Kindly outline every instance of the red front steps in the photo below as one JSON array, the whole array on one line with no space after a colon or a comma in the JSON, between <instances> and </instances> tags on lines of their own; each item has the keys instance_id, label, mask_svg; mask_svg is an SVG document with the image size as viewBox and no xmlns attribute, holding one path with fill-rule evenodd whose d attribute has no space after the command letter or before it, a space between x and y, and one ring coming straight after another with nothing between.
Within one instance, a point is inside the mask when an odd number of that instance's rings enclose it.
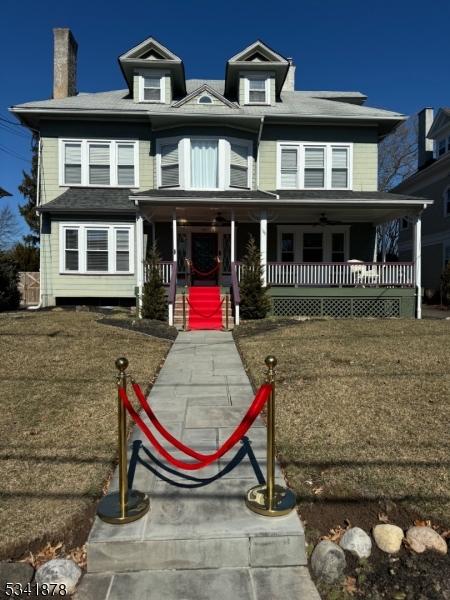
<instances>
[{"instance_id":1,"label":"red front steps","mask_svg":"<svg viewBox=\"0 0 450 600\"><path fill-rule=\"evenodd\" d=\"M227 309L226 293L220 293L220 288L216 287L199 287L195 286L186 290L185 296L186 318L186 327L194 329L220 329L226 327L226 307ZM193 292L195 298L194 303L194 307L198 302L198 310L204 315L208 315L214 312L215 322L213 327L208 323L191 322L193 316L188 301L192 302L192 291L201 289L206 290L208 292L200 293L200 297L197 291ZM177 292L174 309L174 325L179 328L183 328L183 294ZM232 328L234 324L234 319L232 313L231 301L228 295L228 327ZM209 307L206 306L200 307L200 303L204 303L205 300L209 302ZM218 305L221 301L221 308L215 311ZM203 316L202 321L210 321ZM213 290L214 297L209 293ZM203 299L200 298L203 295Z\"/></svg>"},{"instance_id":2,"label":"red front steps","mask_svg":"<svg viewBox=\"0 0 450 600\"><path fill-rule=\"evenodd\" d=\"M222 311L220 289L219 287L190 287L188 293L187 301L188 307L187 311L188 315L188 325L190 330L218 330L222 329Z\"/></svg>"}]
</instances>

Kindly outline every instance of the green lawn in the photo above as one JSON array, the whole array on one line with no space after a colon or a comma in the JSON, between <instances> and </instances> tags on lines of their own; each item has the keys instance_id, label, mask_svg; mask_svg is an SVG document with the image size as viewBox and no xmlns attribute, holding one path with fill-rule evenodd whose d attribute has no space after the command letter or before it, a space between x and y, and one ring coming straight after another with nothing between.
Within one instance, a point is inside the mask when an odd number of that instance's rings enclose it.
<instances>
[{"instance_id":1,"label":"green lawn","mask_svg":"<svg viewBox=\"0 0 450 600\"><path fill-rule=\"evenodd\" d=\"M234 331L244 360L255 382L261 381L263 361L267 353L278 357L277 394L277 444L290 484L297 492L301 515L321 533L347 519L353 524L370 527L376 524L378 512L393 511L392 520L408 520L414 515L430 518L445 526L450 526L450 321L377 320L275 321L245 323Z\"/></svg>"},{"instance_id":2,"label":"green lawn","mask_svg":"<svg viewBox=\"0 0 450 600\"><path fill-rule=\"evenodd\" d=\"M34 551L46 543L64 542L66 549L84 542L89 529L96 502L106 484L116 457L117 395L114 360L124 354L130 361L129 371L143 384L150 382L170 347L170 342L98 323L99 314L56 310L49 312L21 312L10 315L0 315L0 355L2 359L2 381L0 435L0 559L15 558L27 551Z\"/></svg>"}]
</instances>

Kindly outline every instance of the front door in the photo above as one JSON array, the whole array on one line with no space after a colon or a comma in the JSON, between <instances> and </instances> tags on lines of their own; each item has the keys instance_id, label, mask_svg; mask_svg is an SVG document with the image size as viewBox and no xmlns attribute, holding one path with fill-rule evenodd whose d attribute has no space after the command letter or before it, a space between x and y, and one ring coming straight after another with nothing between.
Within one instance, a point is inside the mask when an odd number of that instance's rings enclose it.
<instances>
[{"instance_id":1,"label":"front door","mask_svg":"<svg viewBox=\"0 0 450 600\"><path fill-rule=\"evenodd\" d=\"M216 284L218 280L218 272L216 259L218 254L218 238L217 233L196 233L192 232L192 250L191 254L192 266L192 283L198 285Z\"/></svg>"}]
</instances>

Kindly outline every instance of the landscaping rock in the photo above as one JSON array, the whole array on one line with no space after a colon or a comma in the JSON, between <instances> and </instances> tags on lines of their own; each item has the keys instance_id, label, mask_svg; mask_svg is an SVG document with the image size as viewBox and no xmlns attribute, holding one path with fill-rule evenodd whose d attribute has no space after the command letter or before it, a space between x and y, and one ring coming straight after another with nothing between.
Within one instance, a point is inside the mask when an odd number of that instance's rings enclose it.
<instances>
[{"instance_id":1,"label":"landscaping rock","mask_svg":"<svg viewBox=\"0 0 450 600\"><path fill-rule=\"evenodd\" d=\"M57 591L62 593L63 591L59 586L64 583L66 594L70 594L74 593L77 584L81 576L81 570L74 561L66 559L52 559L37 569L36 574L36 582L40 584L47 583L54 583L58 584Z\"/></svg>"},{"instance_id":2,"label":"landscaping rock","mask_svg":"<svg viewBox=\"0 0 450 600\"><path fill-rule=\"evenodd\" d=\"M407 530L406 538L412 550L417 553L422 553L428 550L433 550L441 554L447 554L448 550L447 543L436 531L429 527L419 527L415 526Z\"/></svg>"},{"instance_id":3,"label":"landscaping rock","mask_svg":"<svg viewBox=\"0 0 450 600\"><path fill-rule=\"evenodd\" d=\"M396 553L400 550L404 535L403 531L399 526L388 524L379 524L373 528L373 536L378 547L383 551L390 554Z\"/></svg>"},{"instance_id":4,"label":"landscaping rock","mask_svg":"<svg viewBox=\"0 0 450 600\"><path fill-rule=\"evenodd\" d=\"M348 551L359 559L370 557L372 549L372 541L368 534L362 529L358 527L354 527L347 530L340 541L341 548Z\"/></svg>"},{"instance_id":5,"label":"landscaping rock","mask_svg":"<svg viewBox=\"0 0 450 600\"><path fill-rule=\"evenodd\" d=\"M311 557L311 567L316 577L328 583L332 583L338 580L341 576L346 566L345 552L338 545L330 541L323 540L315 548Z\"/></svg>"},{"instance_id":6,"label":"landscaping rock","mask_svg":"<svg viewBox=\"0 0 450 600\"><path fill-rule=\"evenodd\" d=\"M33 580L34 570L30 564L22 562L4 562L0 562L0 590L4 591L7 583L19 583L24 587Z\"/></svg>"}]
</instances>

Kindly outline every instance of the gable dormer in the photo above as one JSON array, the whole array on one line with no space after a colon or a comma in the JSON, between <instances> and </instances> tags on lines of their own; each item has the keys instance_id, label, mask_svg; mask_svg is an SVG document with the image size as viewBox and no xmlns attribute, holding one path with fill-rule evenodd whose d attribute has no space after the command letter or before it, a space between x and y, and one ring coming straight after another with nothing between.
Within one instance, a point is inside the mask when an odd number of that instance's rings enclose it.
<instances>
[{"instance_id":1,"label":"gable dormer","mask_svg":"<svg viewBox=\"0 0 450 600\"><path fill-rule=\"evenodd\" d=\"M183 61L168 49L151 37L119 57L119 63L123 72L132 96L135 102L169 104L175 99L185 96L186 92Z\"/></svg>"},{"instance_id":2,"label":"gable dormer","mask_svg":"<svg viewBox=\"0 0 450 600\"><path fill-rule=\"evenodd\" d=\"M258 40L231 58L227 63L225 85L225 94L229 99L238 101L242 105L274 105L279 98L285 80L289 69L289 60L272 50L265 44Z\"/></svg>"},{"instance_id":3,"label":"gable dormer","mask_svg":"<svg viewBox=\"0 0 450 600\"><path fill-rule=\"evenodd\" d=\"M450 108L440 108L433 122L427 135L428 138L434 141L435 151L434 149L435 158L439 158L445 154L450 153Z\"/></svg>"},{"instance_id":4,"label":"gable dormer","mask_svg":"<svg viewBox=\"0 0 450 600\"><path fill-rule=\"evenodd\" d=\"M186 105L200 105L206 108L210 107L225 106L231 108L238 108L236 104L230 101L207 83L204 83L191 92L185 97L173 104L173 107L177 108Z\"/></svg>"}]
</instances>

